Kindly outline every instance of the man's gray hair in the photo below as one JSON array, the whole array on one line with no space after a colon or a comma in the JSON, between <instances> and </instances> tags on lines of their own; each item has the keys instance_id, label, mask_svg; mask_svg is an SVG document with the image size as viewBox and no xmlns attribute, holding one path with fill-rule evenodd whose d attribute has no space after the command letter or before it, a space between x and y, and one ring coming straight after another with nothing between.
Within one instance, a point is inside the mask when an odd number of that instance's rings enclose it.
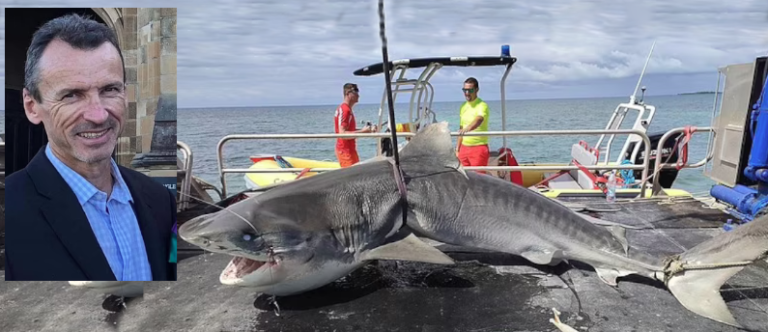
<instances>
[{"instance_id":1,"label":"man's gray hair","mask_svg":"<svg viewBox=\"0 0 768 332\"><path fill-rule=\"evenodd\" d=\"M110 43L118 50L123 66L123 80L125 84L125 62L115 33L107 26L92 19L75 14L69 14L54 19L46 23L35 32L28 50L25 66L25 81L24 86L35 100L41 102L41 97L39 89L39 61L46 47L55 39L62 40L74 48L82 50L94 50L106 42Z\"/></svg>"}]
</instances>

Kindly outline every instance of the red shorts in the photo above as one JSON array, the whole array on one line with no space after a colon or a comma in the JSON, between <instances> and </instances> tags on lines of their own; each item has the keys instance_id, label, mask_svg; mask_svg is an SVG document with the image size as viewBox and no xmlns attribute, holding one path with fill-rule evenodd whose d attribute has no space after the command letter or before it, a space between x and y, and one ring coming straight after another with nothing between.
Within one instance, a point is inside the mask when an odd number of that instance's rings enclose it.
<instances>
[{"instance_id":1,"label":"red shorts","mask_svg":"<svg viewBox=\"0 0 768 332\"><path fill-rule=\"evenodd\" d=\"M490 154L488 145L468 146L460 145L459 156L458 156L460 161L463 166L488 166L488 162ZM480 171L475 171L482 174L487 174L487 172L479 170Z\"/></svg>"},{"instance_id":2,"label":"red shorts","mask_svg":"<svg viewBox=\"0 0 768 332\"><path fill-rule=\"evenodd\" d=\"M336 155L341 167L343 168L351 166L359 162L359 157L356 150L342 150L336 149Z\"/></svg>"}]
</instances>

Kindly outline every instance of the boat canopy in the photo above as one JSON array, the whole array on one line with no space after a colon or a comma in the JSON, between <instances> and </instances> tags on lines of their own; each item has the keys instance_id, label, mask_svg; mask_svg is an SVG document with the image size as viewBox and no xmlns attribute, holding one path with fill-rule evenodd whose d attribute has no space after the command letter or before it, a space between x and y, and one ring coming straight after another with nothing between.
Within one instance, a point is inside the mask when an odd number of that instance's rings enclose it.
<instances>
[{"instance_id":1,"label":"boat canopy","mask_svg":"<svg viewBox=\"0 0 768 332\"><path fill-rule=\"evenodd\" d=\"M444 66L459 66L463 67L474 66L494 66L513 65L518 59L514 57L496 56L471 56L467 57L434 57L394 60L389 62L389 68L394 68L398 66L406 66L410 68L417 68L426 67L431 64L435 63ZM354 71L354 76L371 76L383 73L383 61Z\"/></svg>"}]
</instances>

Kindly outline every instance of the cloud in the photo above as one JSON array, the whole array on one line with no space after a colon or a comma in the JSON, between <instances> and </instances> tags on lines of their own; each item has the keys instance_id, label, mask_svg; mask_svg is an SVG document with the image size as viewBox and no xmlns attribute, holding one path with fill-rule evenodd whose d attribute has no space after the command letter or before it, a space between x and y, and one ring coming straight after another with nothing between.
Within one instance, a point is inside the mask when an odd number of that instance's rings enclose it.
<instances>
[{"instance_id":1,"label":"cloud","mask_svg":"<svg viewBox=\"0 0 768 332\"><path fill-rule=\"evenodd\" d=\"M508 92L513 98L570 96L575 92L568 87L578 85L579 96L628 95L635 86L631 82L641 72L652 43L657 42L646 72L651 76L715 74L716 68L729 64L755 61L755 57L768 54L768 2L760 0L695 0L661 1L601 0L585 1L567 0L502 2L491 0L437 0L433 1L385 1L386 25L390 59L436 56L499 55L501 44L509 44L518 61L509 78ZM379 103L384 77L353 77L353 71L382 60L377 2L368 0L282 1L124 1L114 5L178 6L178 94L180 107L338 104L343 82L354 81L361 85L363 102ZM498 98L498 81L503 73L502 68L442 68L434 78L437 100L461 100L458 88L467 76L478 76L490 99ZM687 86L671 86L658 79L659 86L648 88L658 93L710 89L714 82L689 81ZM28 0L22 3L45 6L60 5L64 2ZM67 6L85 5L86 1L66 1ZM608 79L622 84L607 84Z\"/></svg>"}]
</instances>

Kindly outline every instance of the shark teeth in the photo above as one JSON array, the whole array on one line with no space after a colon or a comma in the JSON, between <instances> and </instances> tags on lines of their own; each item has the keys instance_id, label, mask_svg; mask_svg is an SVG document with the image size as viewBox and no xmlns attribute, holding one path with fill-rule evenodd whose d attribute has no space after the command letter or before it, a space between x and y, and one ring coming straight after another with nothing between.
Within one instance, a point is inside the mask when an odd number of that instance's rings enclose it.
<instances>
[{"instance_id":1,"label":"shark teeth","mask_svg":"<svg viewBox=\"0 0 768 332\"><path fill-rule=\"evenodd\" d=\"M234 257L230 262L224 270L221 277L224 279L239 279L257 270L265 264L265 262L257 261L241 257Z\"/></svg>"}]
</instances>

